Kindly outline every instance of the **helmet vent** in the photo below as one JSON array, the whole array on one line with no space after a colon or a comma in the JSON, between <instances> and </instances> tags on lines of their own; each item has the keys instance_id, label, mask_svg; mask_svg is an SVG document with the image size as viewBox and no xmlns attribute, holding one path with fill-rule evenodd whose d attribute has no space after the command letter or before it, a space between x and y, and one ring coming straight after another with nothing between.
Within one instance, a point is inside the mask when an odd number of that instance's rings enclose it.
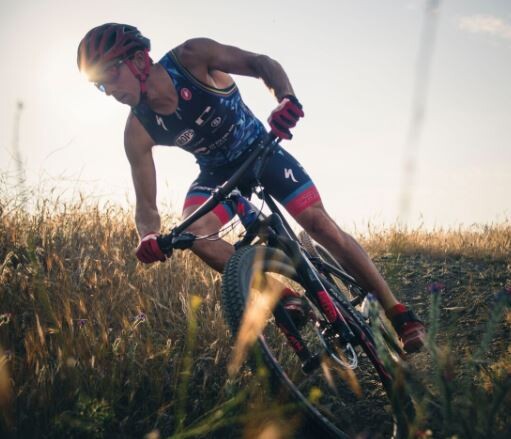
<instances>
[{"instance_id":1,"label":"helmet vent","mask_svg":"<svg viewBox=\"0 0 511 439\"><path fill-rule=\"evenodd\" d=\"M96 52L98 50L101 42L102 34L98 33L94 39L93 42L93 48Z\"/></svg>"},{"instance_id":2,"label":"helmet vent","mask_svg":"<svg viewBox=\"0 0 511 439\"><path fill-rule=\"evenodd\" d=\"M115 33L111 33L108 38L105 44L104 50L107 51L113 47L116 41L116 35Z\"/></svg>"}]
</instances>

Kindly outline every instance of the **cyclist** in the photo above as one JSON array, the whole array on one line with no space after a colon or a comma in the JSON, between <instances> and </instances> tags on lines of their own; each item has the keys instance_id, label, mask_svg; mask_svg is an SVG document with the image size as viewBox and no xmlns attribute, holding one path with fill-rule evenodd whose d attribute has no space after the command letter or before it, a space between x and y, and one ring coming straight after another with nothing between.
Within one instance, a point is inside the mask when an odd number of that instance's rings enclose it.
<instances>
[{"instance_id":1,"label":"cyclist","mask_svg":"<svg viewBox=\"0 0 511 439\"><path fill-rule=\"evenodd\" d=\"M104 93L131 107L124 133L125 151L130 164L136 196L136 226L141 239L135 254L142 263L151 263L167 259L155 242L160 230L160 218L156 203L156 174L151 148L156 145L178 146L194 154L200 169L198 177L191 185L184 203L183 216L188 216L201 205L215 187L230 177L255 144L266 141L267 133L262 123L244 103L231 74L261 78L279 101L267 120L272 132L282 139L292 139L291 130L304 113L287 76L280 64L267 56L249 52L204 38L191 39L169 51L155 64L149 56L150 41L133 26L115 23L107 23L89 30L78 46L78 67ZM365 251L350 235L340 229L327 213L314 183L300 164L281 147L269 160L261 176L261 181L267 191L279 201L312 238L329 250L349 273L367 289L374 292L393 324L407 352L417 351L422 346L425 335L424 326L413 313L397 300ZM210 266L221 272L234 248L224 240L197 240L191 249ZM192 225L189 230L198 235L214 234L235 215L232 208L225 202ZM287 289L283 294L284 306L295 313L301 311L301 302ZM250 176L246 176L246 188L241 185L240 190L250 188Z\"/></svg>"}]
</instances>

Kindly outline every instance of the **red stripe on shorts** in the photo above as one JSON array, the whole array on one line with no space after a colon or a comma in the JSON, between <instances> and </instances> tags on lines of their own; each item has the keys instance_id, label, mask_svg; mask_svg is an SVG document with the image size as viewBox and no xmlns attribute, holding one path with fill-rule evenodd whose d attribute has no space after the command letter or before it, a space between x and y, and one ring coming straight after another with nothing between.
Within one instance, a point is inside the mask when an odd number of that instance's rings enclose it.
<instances>
[{"instance_id":1,"label":"red stripe on shorts","mask_svg":"<svg viewBox=\"0 0 511 439\"><path fill-rule=\"evenodd\" d=\"M212 212L215 214L223 226L232 219L231 214L227 208L221 204L220 204L214 208ZM184 203L183 210L191 206L199 206L204 203L204 202L209 196L196 195L186 198Z\"/></svg>"},{"instance_id":2,"label":"red stripe on shorts","mask_svg":"<svg viewBox=\"0 0 511 439\"><path fill-rule=\"evenodd\" d=\"M301 213L307 208L319 201L321 201L320 195L316 187L313 185L298 195L286 204L285 206L289 213L294 217L295 217Z\"/></svg>"}]
</instances>

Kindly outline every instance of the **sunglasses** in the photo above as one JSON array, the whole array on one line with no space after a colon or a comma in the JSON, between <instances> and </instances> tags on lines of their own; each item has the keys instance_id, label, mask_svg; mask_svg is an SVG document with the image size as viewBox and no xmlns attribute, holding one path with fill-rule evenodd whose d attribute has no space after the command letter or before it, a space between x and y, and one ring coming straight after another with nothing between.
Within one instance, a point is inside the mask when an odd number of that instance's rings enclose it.
<instances>
[{"instance_id":1,"label":"sunglasses","mask_svg":"<svg viewBox=\"0 0 511 439\"><path fill-rule=\"evenodd\" d=\"M124 59L120 59L116 61L105 69L102 72L100 76L101 79L97 81L93 81L93 83L103 94L106 90L105 84L111 84L117 81L120 75L120 68L126 59L125 57Z\"/></svg>"}]
</instances>

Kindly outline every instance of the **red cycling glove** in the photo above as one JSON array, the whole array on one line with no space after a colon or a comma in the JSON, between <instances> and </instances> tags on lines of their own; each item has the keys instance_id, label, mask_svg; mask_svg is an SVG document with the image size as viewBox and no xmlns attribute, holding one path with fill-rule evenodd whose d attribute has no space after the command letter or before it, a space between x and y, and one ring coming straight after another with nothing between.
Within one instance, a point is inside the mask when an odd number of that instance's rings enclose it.
<instances>
[{"instance_id":1,"label":"red cycling glove","mask_svg":"<svg viewBox=\"0 0 511 439\"><path fill-rule=\"evenodd\" d=\"M157 242L157 238L159 234L152 232L145 235L141 240L136 250L136 255L138 259L142 262L147 264L152 263L158 261L164 262L166 259L166 257L161 250Z\"/></svg>"},{"instance_id":2,"label":"red cycling glove","mask_svg":"<svg viewBox=\"0 0 511 439\"><path fill-rule=\"evenodd\" d=\"M282 139L291 139L292 135L289 129L294 127L299 119L304 116L304 113L301 105L295 96L291 95L286 95L280 102L279 106L274 110L272 112L268 120L272 133Z\"/></svg>"}]
</instances>

